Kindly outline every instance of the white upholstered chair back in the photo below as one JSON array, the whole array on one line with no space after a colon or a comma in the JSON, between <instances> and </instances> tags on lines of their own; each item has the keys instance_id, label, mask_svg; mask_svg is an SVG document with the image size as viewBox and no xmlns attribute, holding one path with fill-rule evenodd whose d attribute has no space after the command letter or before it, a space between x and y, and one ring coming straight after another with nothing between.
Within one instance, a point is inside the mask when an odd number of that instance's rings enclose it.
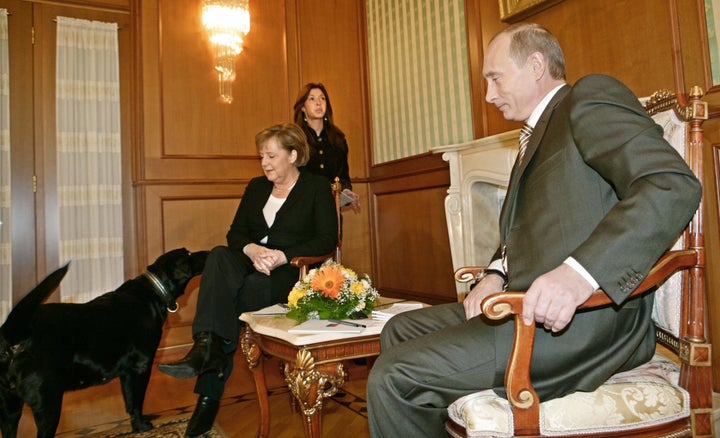
<instances>
[{"instance_id":1,"label":"white upholstered chair back","mask_svg":"<svg viewBox=\"0 0 720 438\"><path fill-rule=\"evenodd\" d=\"M682 303L681 297L683 280L686 275L685 270L674 274L666 280L664 284L659 287L655 295L655 302L653 310L653 319L657 327L671 334L676 337L680 337L680 327ZM686 153L689 125L680 119L674 105L664 110L650 115L656 123L663 128L665 138L685 160ZM677 240L671 249L677 250L684 247L685 241L685 232ZM653 96L641 100L644 106L652 105L657 100ZM664 96L666 92L658 92L654 96Z\"/></svg>"}]
</instances>

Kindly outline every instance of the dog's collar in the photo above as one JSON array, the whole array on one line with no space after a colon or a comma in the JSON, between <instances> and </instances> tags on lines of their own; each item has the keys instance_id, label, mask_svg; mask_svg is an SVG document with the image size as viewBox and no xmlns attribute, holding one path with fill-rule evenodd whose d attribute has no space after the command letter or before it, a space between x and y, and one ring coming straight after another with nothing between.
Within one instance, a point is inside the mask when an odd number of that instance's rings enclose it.
<instances>
[{"instance_id":1,"label":"dog's collar","mask_svg":"<svg viewBox=\"0 0 720 438\"><path fill-rule=\"evenodd\" d=\"M174 299L160 280L155 274L147 270L141 274L148 279L154 287L155 290L160 298L165 302L168 312L173 313L177 311L179 306L174 300Z\"/></svg>"}]
</instances>

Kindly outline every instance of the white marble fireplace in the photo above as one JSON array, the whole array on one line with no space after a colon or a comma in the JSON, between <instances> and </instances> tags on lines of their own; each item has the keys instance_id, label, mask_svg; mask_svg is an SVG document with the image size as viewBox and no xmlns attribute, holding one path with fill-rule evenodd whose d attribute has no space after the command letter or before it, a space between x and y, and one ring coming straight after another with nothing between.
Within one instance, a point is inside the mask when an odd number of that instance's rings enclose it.
<instances>
[{"instance_id":1,"label":"white marble fireplace","mask_svg":"<svg viewBox=\"0 0 720 438\"><path fill-rule=\"evenodd\" d=\"M452 260L454 270L464 266L487 265L499 244L498 218L507 187L512 166L517 155L519 129L463 143L432 148L433 153L443 153L442 158L449 163L450 177L451 182L445 202L445 208ZM467 292L469 286L465 284L456 283L457 293Z\"/></svg>"}]
</instances>

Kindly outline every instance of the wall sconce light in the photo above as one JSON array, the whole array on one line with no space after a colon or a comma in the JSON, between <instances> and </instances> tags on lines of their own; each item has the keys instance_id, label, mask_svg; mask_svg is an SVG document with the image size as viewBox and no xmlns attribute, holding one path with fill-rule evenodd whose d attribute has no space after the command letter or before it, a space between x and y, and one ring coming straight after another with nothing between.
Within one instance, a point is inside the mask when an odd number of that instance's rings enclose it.
<instances>
[{"instance_id":1,"label":"wall sconce light","mask_svg":"<svg viewBox=\"0 0 720 438\"><path fill-rule=\"evenodd\" d=\"M232 90L232 84L235 78L235 57L242 52L243 39L250 29L249 0L203 0L202 15L202 23L205 29L212 47L215 53L215 69L218 74L220 100L225 103L231 103L233 99Z\"/></svg>"}]
</instances>

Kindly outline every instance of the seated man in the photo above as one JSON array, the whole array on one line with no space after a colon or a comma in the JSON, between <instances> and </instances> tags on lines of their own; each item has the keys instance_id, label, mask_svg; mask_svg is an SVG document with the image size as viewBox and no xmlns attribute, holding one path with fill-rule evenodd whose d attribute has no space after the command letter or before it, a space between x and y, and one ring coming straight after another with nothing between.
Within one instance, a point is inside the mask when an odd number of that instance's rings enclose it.
<instances>
[{"instance_id":1,"label":"seated man","mask_svg":"<svg viewBox=\"0 0 720 438\"><path fill-rule=\"evenodd\" d=\"M507 119L526 122L499 222L501 244L490 266L493 270L473 288L463 303L452 303L401 314L389 320L381 335L381 353L368 378L367 393L370 434L374 437L443 437L447 406L461 396L489 387L504 396L503 380L513 336L513 321L491 322L481 314L480 302L489 294L503 290L525 291L523 317L525 324L538 324L531 370L532 381L542 401L580 390L593 391L614 373L638 366L652 358L656 342L651 316L653 293L625 300L690 220L701 197L701 186L682 158L663 138L662 129L649 118L633 93L617 80L603 75L589 75L572 86L565 83L565 60L559 43L548 31L535 24L517 24L504 29L488 44L482 72L487 81L487 101L495 105ZM575 313L598 287L607 292L616 305Z\"/></svg>"}]
</instances>

